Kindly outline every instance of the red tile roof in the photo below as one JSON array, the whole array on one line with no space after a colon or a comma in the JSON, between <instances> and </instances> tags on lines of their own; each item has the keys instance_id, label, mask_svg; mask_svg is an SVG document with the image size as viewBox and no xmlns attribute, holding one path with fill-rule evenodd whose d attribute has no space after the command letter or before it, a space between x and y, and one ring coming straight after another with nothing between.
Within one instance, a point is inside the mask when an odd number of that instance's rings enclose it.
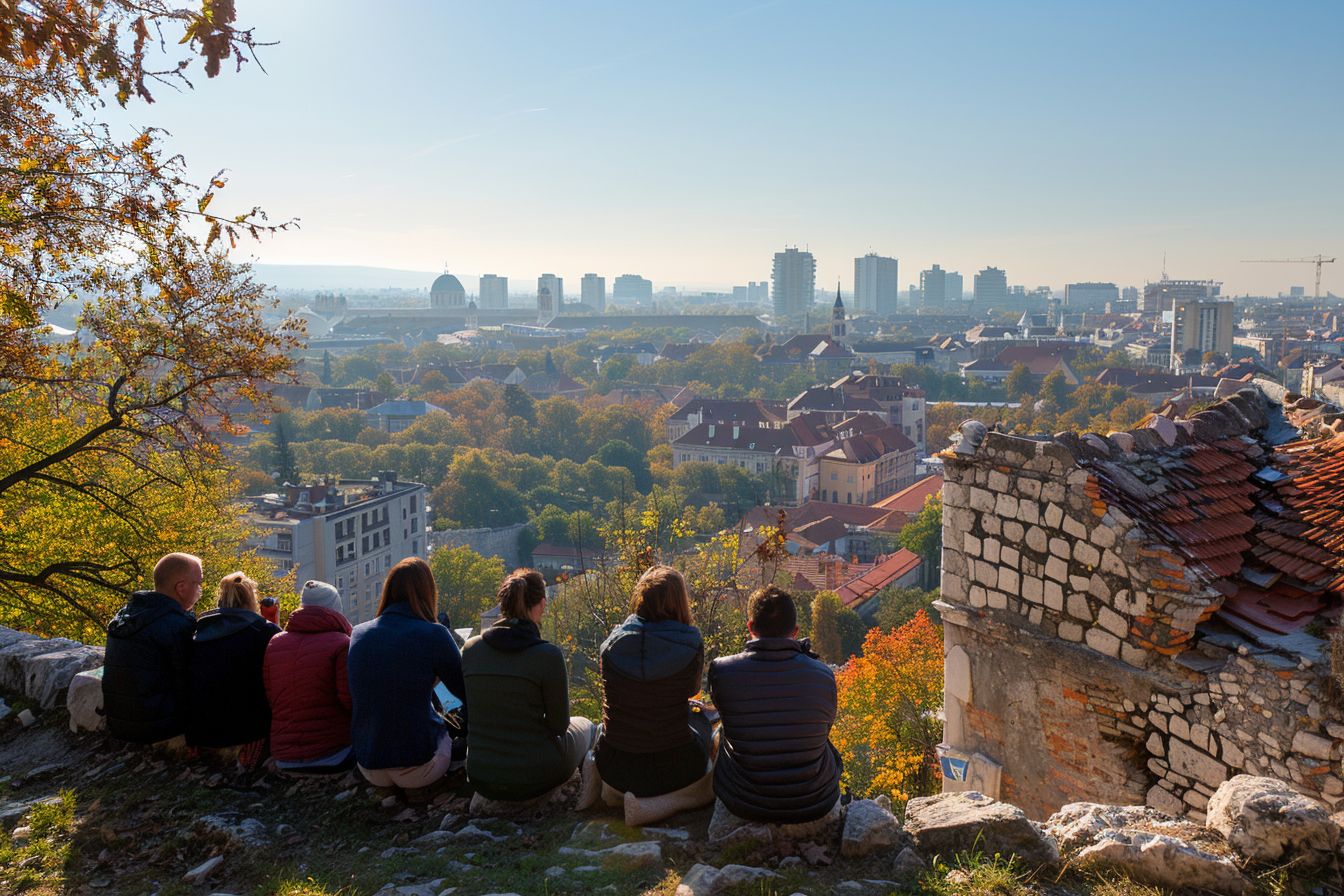
<instances>
[{"instance_id":1,"label":"red tile roof","mask_svg":"<svg viewBox=\"0 0 1344 896\"><path fill-rule=\"evenodd\" d=\"M846 607L855 608L874 596L889 585L908 575L918 568L921 562L919 556L905 549L900 549L895 553L884 558L880 558L874 567L837 589L837 593Z\"/></svg>"},{"instance_id":2,"label":"red tile roof","mask_svg":"<svg viewBox=\"0 0 1344 896\"><path fill-rule=\"evenodd\" d=\"M944 478L941 473L935 473L894 494L875 502L872 507L888 511L900 511L912 515L922 512L927 496L941 494Z\"/></svg>"}]
</instances>

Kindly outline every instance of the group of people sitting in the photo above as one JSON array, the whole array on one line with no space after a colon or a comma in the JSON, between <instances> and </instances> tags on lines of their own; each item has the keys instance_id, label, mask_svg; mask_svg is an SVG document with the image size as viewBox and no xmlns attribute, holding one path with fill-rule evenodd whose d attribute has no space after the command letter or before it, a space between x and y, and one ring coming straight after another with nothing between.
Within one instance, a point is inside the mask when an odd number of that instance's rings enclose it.
<instances>
[{"instance_id":1,"label":"group of people sitting","mask_svg":"<svg viewBox=\"0 0 1344 896\"><path fill-rule=\"evenodd\" d=\"M377 618L351 629L334 586L308 581L283 631L261 615L254 581L236 572L219 583L217 608L196 617L192 611L203 585L199 558L171 553L154 567L154 590L135 593L109 625L103 682L104 710L111 735L143 744L183 738L189 747L240 747L239 762L255 765L269 752L279 770L294 774L330 774L355 768L383 794L401 793L417 804L466 780L485 799L520 802L545 797L582 769L580 809L599 800L624 808L627 823L646 824L719 798L730 812L754 822L797 823L824 818L838 801L841 758L828 739L837 708L834 675L798 637L796 607L790 594L772 586L755 591L748 604L750 638L743 653L713 660L704 676L704 650L682 575L666 565L650 568L635 585L630 614L601 644L602 724L571 715L564 653L540 634L548 596L542 575L522 568L507 576L498 591L500 619L462 647L436 618L437 590L429 566L420 558L403 559L386 576ZM706 676L713 710L696 700Z\"/></svg>"}]
</instances>

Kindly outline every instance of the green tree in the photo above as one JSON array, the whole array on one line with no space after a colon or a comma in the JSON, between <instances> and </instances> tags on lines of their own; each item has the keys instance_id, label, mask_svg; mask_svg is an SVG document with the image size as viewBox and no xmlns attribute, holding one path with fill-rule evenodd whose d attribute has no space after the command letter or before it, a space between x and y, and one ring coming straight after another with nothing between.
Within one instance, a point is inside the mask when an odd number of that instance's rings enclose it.
<instances>
[{"instance_id":1,"label":"green tree","mask_svg":"<svg viewBox=\"0 0 1344 896\"><path fill-rule=\"evenodd\" d=\"M614 439L603 445L597 453L597 459L602 465L622 467L630 471L634 478L635 487L642 493L646 493L650 488L652 481L650 466L647 456L623 440Z\"/></svg>"},{"instance_id":2,"label":"green tree","mask_svg":"<svg viewBox=\"0 0 1344 896\"><path fill-rule=\"evenodd\" d=\"M465 455L455 458L442 484L432 492L431 501L436 514L436 527L442 522L445 528L501 527L527 521L526 505L516 487L499 479L479 451L471 451Z\"/></svg>"},{"instance_id":3,"label":"green tree","mask_svg":"<svg viewBox=\"0 0 1344 896\"><path fill-rule=\"evenodd\" d=\"M1005 393L1009 396L1020 396L1031 392L1032 378L1029 368L1024 364L1019 362L1013 366L1005 381Z\"/></svg>"},{"instance_id":4,"label":"green tree","mask_svg":"<svg viewBox=\"0 0 1344 896\"><path fill-rule=\"evenodd\" d=\"M813 598L811 606L811 642L813 649L825 662L835 665L841 665L847 658L843 652L843 641L840 629L839 616L843 606L838 596L833 591L821 591Z\"/></svg>"},{"instance_id":5,"label":"green tree","mask_svg":"<svg viewBox=\"0 0 1344 896\"><path fill-rule=\"evenodd\" d=\"M464 545L453 547L440 547L430 554L429 561L438 592L438 612L447 612L453 625L460 627L479 624L479 615L494 604L497 591L505 575L504 562L498 558L484 558L470 547Z\"/></svg>"},{"instance_id":6,"label":"green tree","mask_svg":"<svg viewBox=\"0 0 1344 896\"><path fill-rule=\"evenodd\" d=\"M927 591L916 588L906 588L893 586L885 589L878 595L879 607L876 616L877 626L886 631L894 630L913 620L919 611L923 610L934 624L940 624L940 616L931 603L940 598L939 590Z\"/></svg>"},{"instance_id":7,"label":"green tree","mask_svg":"<svg viewBox=\"0 0 1344 896\"><path fill-rule=\"evenodd\" d=\"M519 385L515 384L507 384L504 389L503 398L505 405L505 413L508 418L519 417L531 424L536 424L536 411L534 398Z\"/></svg>"},{"instance_id":8,"label":"green tree","mask_svg":"<svg viewBox=\"0 0 1344 896\"><path fill-rule=\"evenodd\" d=\"M278 480L280 484L288 483L293 484L299 484L299 473L296 463L294 453L290 446L284 414L276 417L274 429L274 445L273 460Z\"/></svg>"},{"instance_id":9,"label":"green tree","mask_svg":"<svg viewBox=\"0 0 1344 896\"><path fill-rule=\"evenodd\" d=\"M378 393L386 398L393 398L400 394L400 390L390 373L384 370L378 374L376 379L375 388Z\"/></svg>"},{"instance_id":10,"label":"green tree","mask_svg":"<svg viewBox=\"0 0 1344 896\"><path fill-rule=\"evenodd\" d=\"M943 507L940 495L929 495L921 512L898 533L898 541L902 547L919 556L924 563L935 569L941 565Z\"/></svg>"},{"instance_id":11,"label":"green tree","mask_svg":"<svg viewBox=\"0 0 1344 896\"><path fill-rule=\"evenodd\" d=\"M324 350L323 355L323 367L320 379L323 384L329 386L332 384L332 375L331 356L329 351Z\"/></svg>"},{"instance_id":12,"label":"green tree","mask_svg":"<svg viewBox=\"0 0 1344 896\"><path fill-rule=\"evenodd\" d=\"M861 652L863 643L869 627L855 610L842 606L837 615L836 621L841 643L841 655L845 661Z\"/></svg>"},{"instance_id":13,"label":"green tree","mask_svg":"<svg viewBox=\"0 0 1344 896\"><path fill-rule=\"evenodd\" d=\"M1058 408L1065 408L1069 391L1069 386L1062 370L1057 368L1045 377L1039 392L1039 397L1051 401Z\"/></svg>"}]
</instances>

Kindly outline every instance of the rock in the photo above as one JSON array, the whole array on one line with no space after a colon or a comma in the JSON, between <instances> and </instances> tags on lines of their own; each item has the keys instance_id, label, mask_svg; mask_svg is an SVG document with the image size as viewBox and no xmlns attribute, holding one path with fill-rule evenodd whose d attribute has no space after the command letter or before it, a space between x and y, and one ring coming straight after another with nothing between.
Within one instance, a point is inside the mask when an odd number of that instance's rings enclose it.
<instances>
[{"instance_id":1,"label":"rock","mask_svg":"<svg viewBox=\"0 0 1344 896\"><path fill-rule=\"evenodd\" d=\"M0 720L2 720L12 712L12 708L7 705L3 700L0 700Z\"/></svg>"},{"instance_id":2,"label":"rock","mask_svg":"<svg viewBox=\"0 0 1344 896\"><path fill-rule=\"evenodd\" d=\"M872 800L856 800L849 804L846 811L840 855L848 857L864 856L876 848L893 846L902 832L900 824L889 810Z\"/></svg>"},{"instance_id":3,"label":"rock","mask_svg":"<svg viewBox=\"0 0 1344 896\"><path fill-rule=\"evenodd\" d=\"M885 895L899 889L900 885L897 882L871 879L854 880L842 881L834 887L832 892L841 896L861 896L869 893Z\"/></svg>"},{"instance_id":4,"label":"rock","mask_svg":"<svg viewBox=\"0 0 1344 896\"><path fill-rule=\"evenodd\" d=\"M31 827L26 825L17 827L12 831L11 836L12 841L17 844L27 842L31 835Z\"/></svg>"},{"instance_id":5,"label":"rock","mask_svg":"<svg viewBox=\"0 0 1344 896\"><path fill-rule=\"evenodd\" d=\"M898 854L893 866L893 873L898 877L908 877L921 873L927 869L926 863L912 848L907 847Z\"/></svg>"},{"instance_id":6,"label":"rock","mask_svg":"<svg viewBox=\"0 0 1344 896\"><path fill-rule=\"evenodd\" d=\"M447 830L457 823L459 816L453 813L447 813L440 822L438 830Z\"/></svg>"},{"instance_id":7,"label":"rock","mask_svg":"<svg viewBox=\"0 0 1344 896\"><path fill-rule=\"evenodd\" d=\"M203 882L223 861L223 856L216 856L209 859L200 865L186 873L183 877L184 881L192 884Z\"/></svg>"},{"instance_id":8,"label":"rock","mask_svg":"<svg viewBox=\"0 0 1344 896\"><path fill-rule=\"evenodd\" d=\"M1019 808L994 800L973 790L912 799L907 805L904 829L913 836L921 854L950 856L962 852L977 852L987 855L1015 856L1032 865L1058 864L1059 856L1057 845L1039 830Z\"/></svg>"},{"instance_id":9,"label":"rock","mask_svg":"<svg viewBox=\"0 0 1344 896\"><path fill-rule=\"evenodd\" d=\"M503 841L509 838L504 835L497 835L478 827L474 824L469 824L456 832L443 829L432 831L412 841L416 844L435 847L449 844L491 842Z\"/></svg>"},{"instance_id":10,"label":"rock","mask_svg":"<svg viewBox=\"0 0 1344 896\"><path fill-rule=\"evenodd\" d=\"M567 873L565 867L556 865L547 868L543 874L544 878L548 879L552 879L564 876Z\"/></svg>"},{"instance_id":11,"label":"rock","mask_svg":"<svg viewBox=\"0 0 1344 896\"><path fill-rule=\"evenodd\" d=\"M256 819L243 817L239 812L224 812L199 818L196 824L210 831L222 833L237 845L256 847L266 845L266 826Z\"/></svg>"},{"instance_id":12,"label":"rock","mask_svg":"<svg viewBox=\"0 0 1344 896\"><path fill-rule=\"evenodd\" d=\"M706 864L696 864L683 877L675 892L675 896L717 896L729 887L742 883L750 883L763 878L778 878L779 875L766 869L731 864L718 869Z\"/></svg>"},{"instance_id":13,"label":"rock","mask_svg":"<svg viewBox=\"0 0 1344 896\"><path fill-rule=\"evenodd\" d=\"M1320 803L1293 791L1283 782L1274 779L1238 774L1218 787L1208 804L1206 826L1223 834L1235 852L1251 862L1264 863L1298 860L1309 865L1319 865L1331 860L1339 842L1340 828L1331 818L1328 809Z\"/></svg>"},{"instance_id":14,"label":"rock","mask_svg":"<svg viewBox=\"0 0 1344 896\"><path fill-rule=\"evenodd\" d=\"M103 667L100 665L95 668L80 671L73 675L67 684L66 704L70 717L70 731L77 733L81 730L96 731L105 728L103 709L102 679Z\"/></svg>"},{"instance_id":15,"label":"rock","mask_svg":"<svg viewBox=\"0 0 1344 896\"><path fill-rule=\"evenodd\" d=\"M17 714L17 719L24 728L30 728L36 725L37 721L30 709L25 709Z\"/></svg>"},{"instance_id":16,"label":"rock","mask_svg":"<svg viewBox=\"0 0 1344 896\"><path fill-rule=\"evenodd\" d=\"M1102 831L1123 829L1141 824L1145 826L1159 825L1184 826L1183 821L1146 806L1110 806L1082 802L1066 804L1046 821L1044 827L1045 833L1054 839L1062 854L1071 853L1091 845Z\"/></svg>"},{"instance_id":17,"label":"rock","mask_svg":"<svg viewBox=\"0 0 1344 896\"><path fill-rule=\"evenodd\" d=\"M60 638L46 639L31 637L31 638L14 641L0 648L0 688L11 692L27 694L24 664L32 657L82 647L78 642Z\"/></svg>"},{"instance_id":18,"label":"rock","mask_svg":"<svg viewBox=\"0 0 1344 896\"><path fill-rule=\"evenodd\" d=\"M1105 830L1097 838L1094 844L1083 849L1075 856L1074 863L1081 867L1092 865L1118 869L1136 882L1169 889L1190 889L1239 896L1250 883L1229 859L1206 853L1174 837L1137 831Z\"/></svg>"},{"instance_id":19,"label":"rock","mask_svg":"<svg viewBox=\"0 0 1344 896\"><path fill-rule=\"evenodd\" d=\"M682 829L673 828L645 827L641 829L644 835L648 836L652 836L661 840L676 841L686 842L690 840L690 833Z\"/></svg>"},{"instance_id":20,"label":"rock","mask_svg":"<svg viewBox=\"0 0 1344 896\"><path fill-rule=\"evenodd\" d=\"M731 813L720 800L716 799L714 811L708 830L708 841L713 844L724 844L743 840L756 839L765 842L816 839L829 842L840 832L843 815L842 807L838 800L827 815L815 821L797 824L778 825L748 821Z\"/></svg>"},{"instance_id":21,"label":"rock","mask_svg":"<svg viewBox=\"0 0 1344 896\"><path fill-rule=\"evenodd\" d=\"M398 802L398 797L395 795L390 795L383 798L380 803L381 807L386 808L392 808L396 806Z\"/></svg>"},{"instance_id":22,"label":"rock","mask_svg":"<svg viewBox=\"0 0 1344 896\"><path fill-rule=\"evenodd\" d=\"M75 675L88 670L102 667L104 648L79 644L31 656L19 662L24 679L24 693L43 709L53 708L65 693Z\"/></svg>"},{"instance_id":23,"label":"rock","mask_svg":"<svg viewBox=\"0 0 1344 896\"><path fill-rule=\"evenodd\" d=\"M620 871L630 871L661 868L662 864L661 844L653 841L625 843L609 848L600 850L592 850L569 847L561 847L557 852L562 855L571 855L591 859L600 860L604 869Z\"/></svg>"},{"instance_id":24,"label":"rock","mask_svg":"<svg viewBox=\"0 0 1344 896\"><path fill-rule=\"evenodd\" d=\"M474 816L504 816L513 815L534 809L549 801L563 799L565 794L563 784L553 790L534 799L516 802L491 800L478 793L472 797L469 807L469 813Z\"/></svg>"}]
</instances>

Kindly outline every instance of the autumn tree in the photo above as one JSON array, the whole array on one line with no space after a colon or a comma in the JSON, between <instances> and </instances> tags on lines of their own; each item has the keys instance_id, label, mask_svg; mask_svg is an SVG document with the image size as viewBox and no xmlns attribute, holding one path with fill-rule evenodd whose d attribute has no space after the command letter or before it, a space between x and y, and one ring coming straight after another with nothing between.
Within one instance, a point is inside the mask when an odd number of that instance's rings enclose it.
<instances>
[{"instance_id":1,"label":"autumn tree","mask_svg":"<svg viewBox=\"0 0 1344 896\"><path fill-rule=\"evenodd\" d=\"M943 635L921 610L911 622L895 630L872 629L864 640L862 655L853 659L836 674L838 706L836 722L830 737L844 759L844 782L857 796L888 794L897 803L935 792L939 782L936 753L943 726L938 716L943 704Z\"/></svg>"},{"instance_id":2,"label":"autumn tree","mask_svg":"<svg viewBox=\"0 0 1344 896\"><path fill-rule=\"evenodd\" d=\"M1005 392L1007 396L1018 396L1032 392L1032 378L1029 368L1024 364L1020 362L1015 364L1009 373L1005 381Z\"/></svg>"},{"instance_id":3,"label":"autumn tree","mask_svg":"<svg viewBox=\"0 0 1344 896\"><path fill-rule=\"evenodd\" d=\"M156 48L178 45L205 59L204 72L213 78L225 60L251 58L252 34L235 28L231 0L207 0L195 9L176 9L156 0L111 0L96 4L26 0L0 6L0 405L0 616L47 633L94 637L127 592L145 585L149 569L165 547L201 553L208 577L237 568L246 531L228 506L234 490L214 435L236 430L231 413L242 402L266 411L270 404L262 384L286 378L301 331L291 319L275 329L261 321L264 288L226 254L239 237L272 230L259 210L224 215L213 205L225 183L218 175L199 188L188 182L181 160L164 152L154 129L120 141L97 116L104 103L150 99L151 87L170 82L185 86L190 61L155 58ZM57 314L78 322L77 334L57 339L45 322Z\"/></svg>"}]
</instances>

